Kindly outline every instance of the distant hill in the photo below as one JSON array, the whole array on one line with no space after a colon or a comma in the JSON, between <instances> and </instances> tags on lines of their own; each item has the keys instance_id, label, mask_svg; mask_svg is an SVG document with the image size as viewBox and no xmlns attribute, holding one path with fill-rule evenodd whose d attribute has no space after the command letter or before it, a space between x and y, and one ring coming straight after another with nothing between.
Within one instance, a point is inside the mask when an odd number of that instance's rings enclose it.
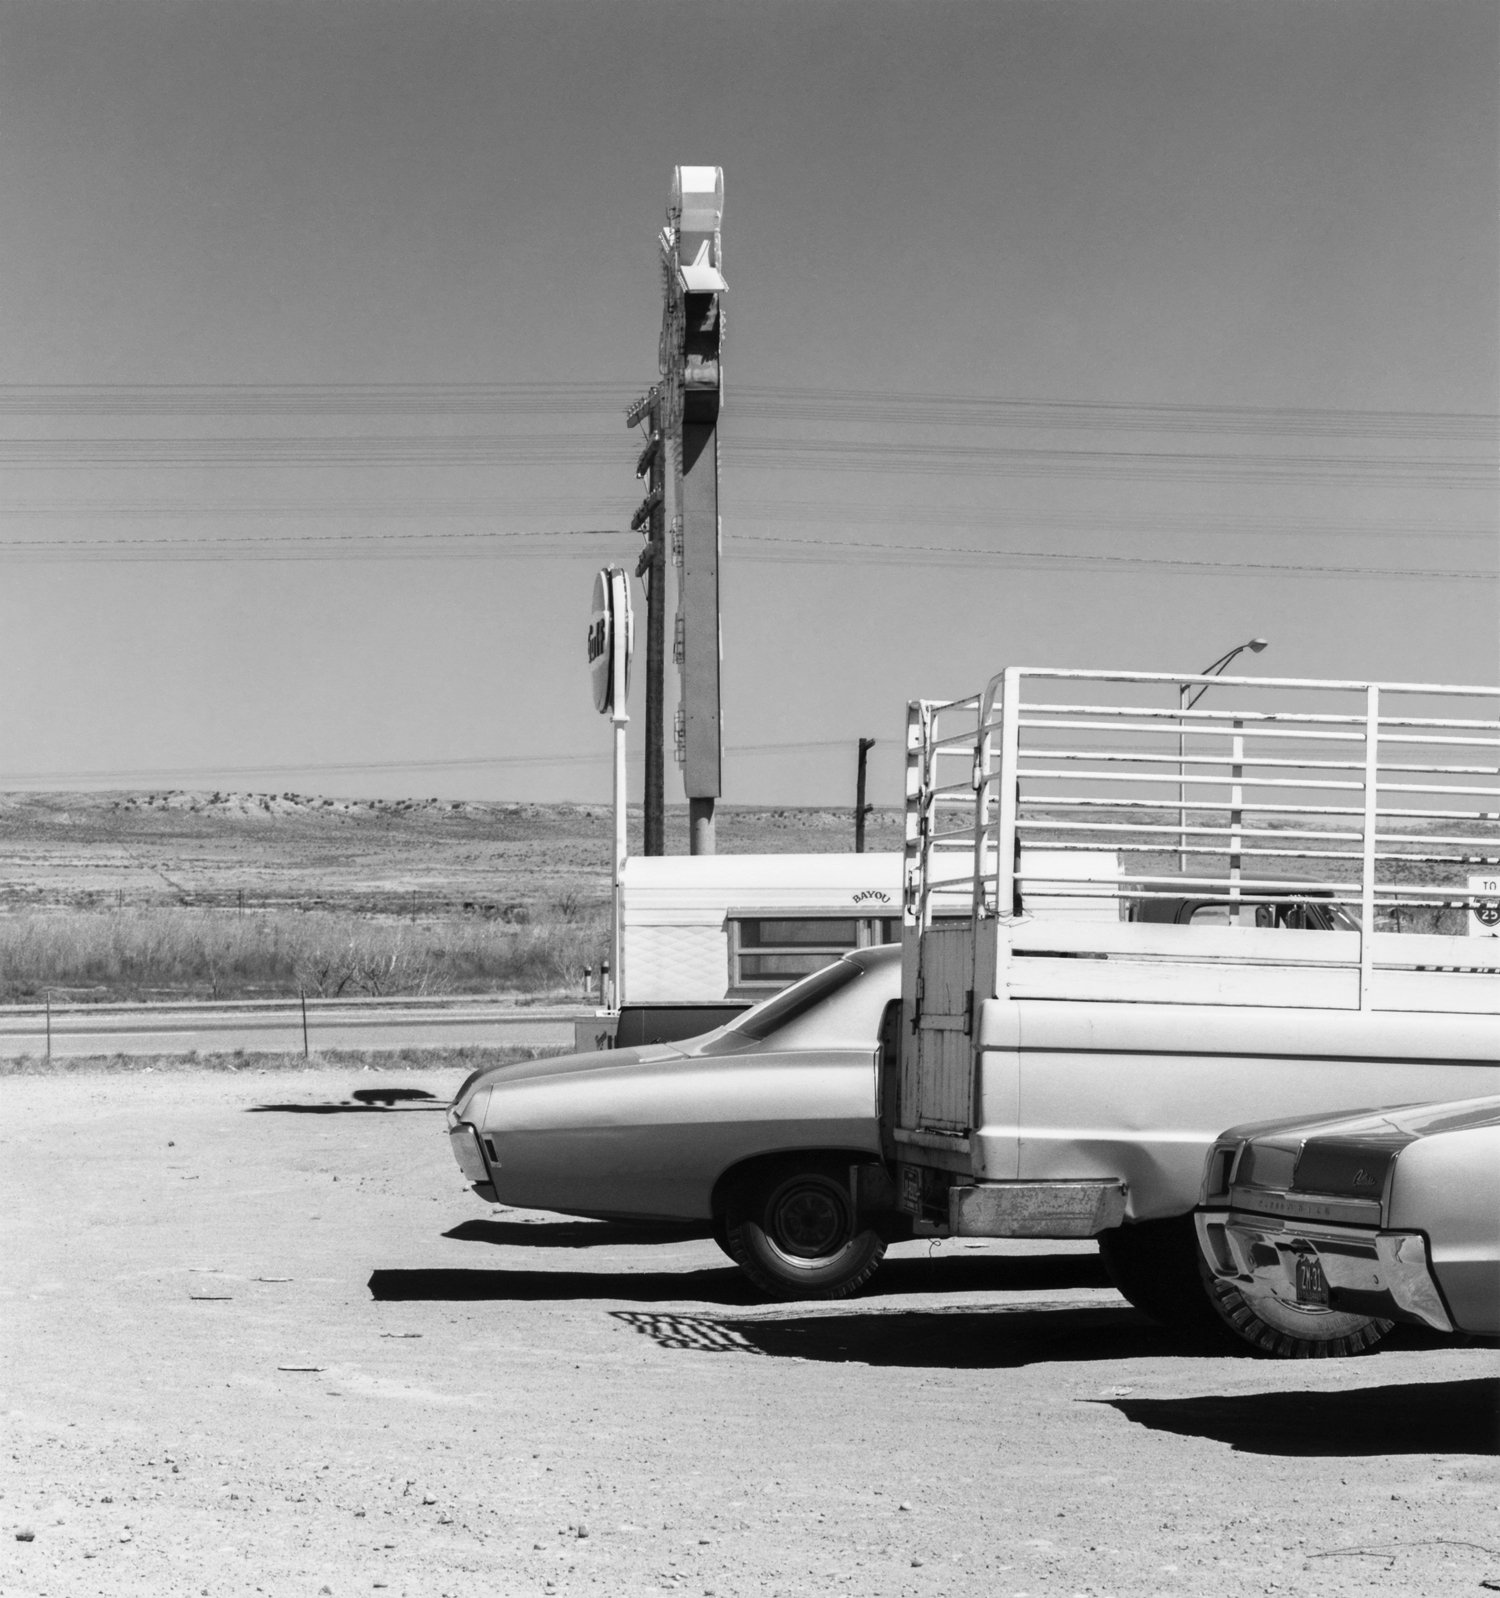
<instances>
[{"instance_id":1,"label":"distant hill","mask_svg":"<svg viewBox=\"0 0 1500 1598\"><path fill-rule=\"evenodd\" d=\"M607 898L613 822L610 806L412 799L346 799L296 793L160 789L136 792L0 793L0 909L176 903L212 907L302 907L390 913L519 914L562 901L591 904ZM853 822L850 810L720 806L717 827L719 849L726 853L842 852L853 848ZM872 850L900 848L903 824L899 811L879 811L867 821L867 846ZM668 853L687 853L687 810L668 808ZM632 805L629 820L633 849L640 848L641 812Z\"/></svg>"}]
</instances>

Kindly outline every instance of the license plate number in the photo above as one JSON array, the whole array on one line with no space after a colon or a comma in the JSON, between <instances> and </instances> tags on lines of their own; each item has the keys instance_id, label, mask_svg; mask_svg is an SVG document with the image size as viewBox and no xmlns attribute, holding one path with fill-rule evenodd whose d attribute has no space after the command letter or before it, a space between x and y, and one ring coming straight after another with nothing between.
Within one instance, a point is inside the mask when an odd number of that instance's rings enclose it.
<instances>
[{"instance_id":1,"label":"license plate number","mask_svg":"<svg viewBox=\"0 0 1500 1598\"><path fill-rule=\"evenodd\" d=\"M1296 1299L1300 1303L1327 1307L1329 1301L1328 1288L1321 1264L1317 1257L1309 1254L1299 1254L1296 1259L1295 1276Z\"/></svg>"}]
</instances>

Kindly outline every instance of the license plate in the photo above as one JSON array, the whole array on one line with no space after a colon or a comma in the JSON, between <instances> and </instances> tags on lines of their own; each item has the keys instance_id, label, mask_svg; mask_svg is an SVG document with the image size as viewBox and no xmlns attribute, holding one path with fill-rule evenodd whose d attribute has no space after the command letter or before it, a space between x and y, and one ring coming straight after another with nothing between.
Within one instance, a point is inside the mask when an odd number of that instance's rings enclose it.
<instances>
[{"instance_id":1,"label":"license plate","mask_svg":"<svg viewBox=\"0 0 1500 1598\"><path fill-rule=\"evenodd\" d=\"M1329 1302L1328 1288L1319 1258L1311 1254L1299 1253L1296 1258L1295 1277L1295 1288L1296 1298L1299 1303L1326 1307Z\"/></svg>"},{"instance_id":2,"label":"license plate","mask_svg":"<svg viewBox=\"0 0 1500 1598\"><path fill-rule=\"evenodd\" d=\"M899 1168L898 1208L905 1213L915 1216L921 1216L921 1173L917 1167L903 1164Z\"/></svg>"}]
</instances>

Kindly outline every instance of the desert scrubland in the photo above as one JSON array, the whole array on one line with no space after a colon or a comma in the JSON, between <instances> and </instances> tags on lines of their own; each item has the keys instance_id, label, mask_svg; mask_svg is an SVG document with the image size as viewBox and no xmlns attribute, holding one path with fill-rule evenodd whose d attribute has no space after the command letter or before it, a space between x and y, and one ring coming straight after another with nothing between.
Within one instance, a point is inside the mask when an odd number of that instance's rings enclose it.
<instances>
[{"instance_id":1,"label":"desert scrubland","mask_svg":"<svg viewBox=\"0 0 1500 1598\"><path fill-rule=\"evenodd\" d=\"M161 791L148 793L11 795L0 798L0 1002L25 1002L49 993L56 1000L226 999L308 995L339 997L481 993L576 994L607 949L612 814L607 806L418 800L346 800L294 794ZM848 812L724 809L719 831L724 852L820 852L853 847ZM899 848L900 819L883 812L869 821L870 848ZM674 817L668 832L685 851L686 822Z\"/></svg>"}]
</instances>

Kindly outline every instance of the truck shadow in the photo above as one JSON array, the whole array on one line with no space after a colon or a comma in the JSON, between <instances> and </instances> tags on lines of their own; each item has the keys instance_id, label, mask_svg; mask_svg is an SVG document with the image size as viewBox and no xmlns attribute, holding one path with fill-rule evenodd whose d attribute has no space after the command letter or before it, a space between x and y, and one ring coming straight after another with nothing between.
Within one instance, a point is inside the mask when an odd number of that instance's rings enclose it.
<instances>
[{"instance_id":1,"label":"truck shadow","mask_svg":"<svg viewBox=\"0 0 1500 1598\"><path fill-rule=\"evenodd\" d=\"M458 1268L376 1269L368 1280L371 1297L382 1302L555 1302L604 1300L672 1308L609 1310L612 1317L666 1349L905 1368L1000 1369L1040 1363L1106 1361L1142 1357L1222 1355L1225 1349L1158 1326L1117 1300L1096 1305L1075 1300L910 1310L890 1301L904 1293L965 1293L981 1288L1031 1292L1080 1285L1091 1257L1072 1255L1011 1260L904 1262L910 1269L882 1275L879 1302L807 1305L771 1315L738 1269L729 1268L682 1271L607 1271L491 1270ZM753 1317L697 1312L681 1308L686 1303L760 1310Z\"/></svg>"},{"instance_id":2,"label":"truck shadow","mask_svg":"<svg viewBox=\"0 0 1500 1598\"><path fill-rule=\"evenodd\" d=\"M1044 1363L1080 1363L1138 1358L1222 1353L1222 1349L1157 1326L1124 1305L1030 1304L912 1311L895 1308L858 1312L746 1319L615 1310L613 1316L665 1349L705 1352L731 1352L785 1359L889 1367L955 1370L1005 1369Z\"/></svg>"},{"instance_id":3,"label":"truck shadow","mask_svg":"<svg viewBox=\"0 0 1500 1598\"><path fill-rule=\"evenodd\" d=\"M1362 1456L1412 1454L1500 1454L1500 1377L1381 1385L1330 1393L1302 1391L1173 1399L1121 1398L1102 1400L1134 1423L1176 1435L1200 1437L1228 1444L1237 1452L1284 1456Z\"/></svg>"}]
</instances>

